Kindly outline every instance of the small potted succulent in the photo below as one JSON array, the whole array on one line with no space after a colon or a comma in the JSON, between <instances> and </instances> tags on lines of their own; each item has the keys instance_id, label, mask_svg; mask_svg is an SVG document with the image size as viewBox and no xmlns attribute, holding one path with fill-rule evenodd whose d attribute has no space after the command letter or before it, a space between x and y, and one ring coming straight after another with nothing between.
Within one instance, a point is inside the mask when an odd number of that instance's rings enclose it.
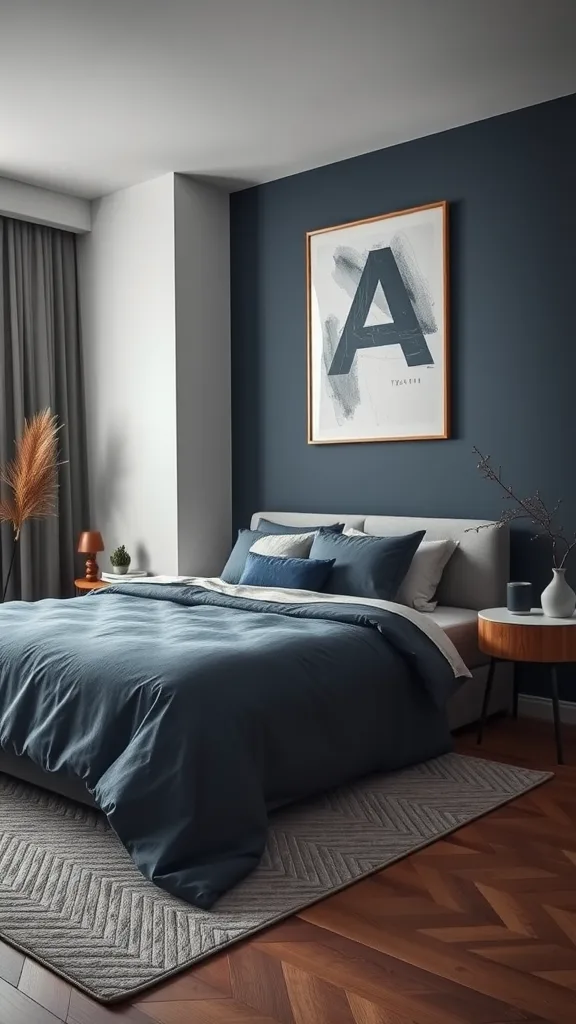
<instances>
[{"instance_id":1,"label":"small potted succulent","mask_svg":"<svg viewBox=\"0 0 576 1024\"><path fill-rule=\"evenodd\" d=\"M123 544L113 551L110 557L110 560L112 567L114 573L120 575L126 574L131 562L131 557Z\"/></svg>"}]
</instances>

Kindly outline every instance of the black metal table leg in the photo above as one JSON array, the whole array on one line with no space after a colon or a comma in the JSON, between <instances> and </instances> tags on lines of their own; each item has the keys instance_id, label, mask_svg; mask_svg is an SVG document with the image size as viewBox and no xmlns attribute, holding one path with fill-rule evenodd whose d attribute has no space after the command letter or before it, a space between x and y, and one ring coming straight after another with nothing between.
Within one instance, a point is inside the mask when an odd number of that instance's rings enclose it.
<instances>
[{"instance_id":1,"label":"black metal table leg","mask_svg":"<svg viewBox=\"0 0 576 1024\"><path fill-rule=\"evenodd\" d=\"M481 743L489 705L493 682L494 675L497 659L491 657L485 689L480 720L477 735L477 744Z\"/></svg>"},{"instance_id":2,"label":"black metal table leg","mask_svg":"<svg viewBox=\"0 0 576 1024\"><path fill-rule=\"evenodd\" d=\"M557 669L556 665L551 665L552 700L553 704L554 726L556 743L557 757L558 764L563 764L564 762L562 741L559 702L557 673Z\"/></svg>"},{"instance_id":3,"label":"black metal table leg","mask_svg":"<svg viewBox=\"0 0 576 1024\"><path fill-rule=\"evenodd\" d=\"M518 717L518 701L519 693L520 671L520 667L519 663L515 662L513 664L513 716L516 720Z\"/></svg>"}]
</instances>

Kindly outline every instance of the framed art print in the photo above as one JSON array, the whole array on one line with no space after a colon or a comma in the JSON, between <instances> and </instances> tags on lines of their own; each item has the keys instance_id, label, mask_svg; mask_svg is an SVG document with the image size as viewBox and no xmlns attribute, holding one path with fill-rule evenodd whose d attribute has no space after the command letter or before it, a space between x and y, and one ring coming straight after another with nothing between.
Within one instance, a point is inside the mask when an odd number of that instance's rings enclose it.
<instances>
[{"instance_id":1,"label":"framed art print","mask_svg":"<svg viewBox=\"0 0 576 1024\"><path fill-rule=\"evenodd\" d=\"M308 441L315 444L399 440L446 439L449 435L449 376L447 203L441 202L307 233L308 379Z\"/></svg>"}]
</instances>

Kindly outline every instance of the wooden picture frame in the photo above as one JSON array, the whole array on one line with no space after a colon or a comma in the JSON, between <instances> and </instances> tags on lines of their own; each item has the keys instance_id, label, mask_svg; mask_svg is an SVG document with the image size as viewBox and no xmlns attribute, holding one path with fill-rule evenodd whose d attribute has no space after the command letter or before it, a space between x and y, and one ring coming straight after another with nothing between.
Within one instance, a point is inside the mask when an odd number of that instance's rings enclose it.
<instances>
[{"instance_id":1,"label":"wooden picture frame","mask_svg":"<svg viewBox=\"0 0 576 1024\"><path fill-rule=\"evenodd\" d=\"M443 201L307 232L306 237L308 444L435 440L449 438L450 376L448 253L448 203Z\"/></svg>"}]
</instances>

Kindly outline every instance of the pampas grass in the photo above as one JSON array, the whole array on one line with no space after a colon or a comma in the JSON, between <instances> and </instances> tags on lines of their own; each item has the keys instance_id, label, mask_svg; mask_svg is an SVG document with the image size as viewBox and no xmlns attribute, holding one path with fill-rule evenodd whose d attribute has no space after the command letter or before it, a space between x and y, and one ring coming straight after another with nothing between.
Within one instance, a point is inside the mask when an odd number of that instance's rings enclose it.
<instances>
[{"instance_id":1,"label":"pampas grass","mask_svg":"<svg viewBox=\"0 0 576 1024\"><path fill-rule=\"evenodd\" d=\"M10 522L13 528L15 543L19 540L23 524L29 519L41 519L57 514L58 472L58 447L57 438L59 427L56 418L48 408L36 414L30 421L25 421L22 436L16 444L15 458L0 470L0 480L11 488L12 494L8 497L0 500L0 522ZM4 601L13 565L16 548L15 544L2 597Z\"/></svg>"}]
</instances>

